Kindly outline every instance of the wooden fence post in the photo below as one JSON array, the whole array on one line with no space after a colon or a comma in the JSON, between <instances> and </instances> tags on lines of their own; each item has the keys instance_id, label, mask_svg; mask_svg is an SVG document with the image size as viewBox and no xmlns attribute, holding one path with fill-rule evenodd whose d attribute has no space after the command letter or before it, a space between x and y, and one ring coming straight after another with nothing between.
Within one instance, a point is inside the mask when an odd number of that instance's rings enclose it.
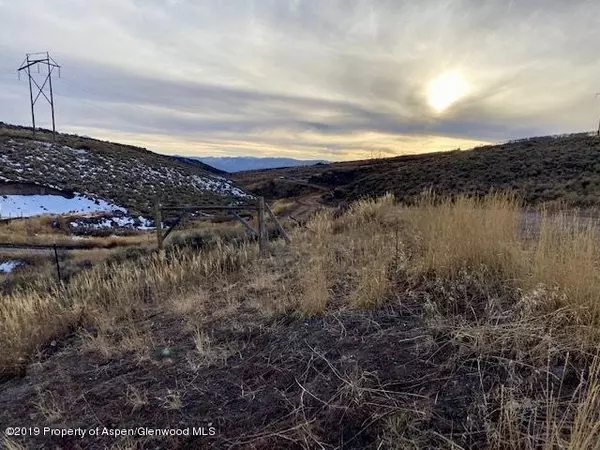
<instances>
[{"instance_id":1,"label":"wooden fence post","mask_svg":"<svg viewBox=\"0 0 600 450\"><path fill-rule=\"evenodd\" d=\"M280 233L286 242L287 244L291 244L291 240L279 221L278 220L272 210L269 206L269 205L265 203L265 207L268 213L271 218L275 223Z\"/></svg>"},{"instance_id":2,"label":"wooden fence post","mask_svg":"<svg viewBox=\"0 0 600 450\"><path fill-rule=\"evenodd\" d=\"M162 250L163 246L162 223L162 217L161 206L159 201L156 202L155 217L155 225L157 237L157 244L158 250Z\"/></svg>"},{"instance_id":3,"label":"wooden fence post","mask_svg":"<svg viewBox=\"0 0 600 450\"><path fill-rule=\"evenodd\" d=\"M266 256L267 252L267 234L265 220L265 204L264 197L260 196L258 203L258 223L259 231L258 229L259 239L259 256L262 258Z\"/></svg>"},{"instance_id":4,"label":"wooden fence post","mask_svg":"<svg viewBox=\"0 0 600 450\"><path fill-rule=\"evenodd\" d=\"M62 279L61 274L59 261L57 247L55 242L53 245L53 246L55 261L57 273L57 276L59 284L62 284Z\"/></svg>"},{"instance_id":5,"label":"wooden fence post","mask_svg":"<svg viewBox=\"0 0 600 450\"><path fill-rule=\"evenodd\" d=\"M242 223L242 224L247 231L254 235L258 235L258 232L245 220L234 211L230 209L229 214L232 216L237 220Z\"/></svg>"}]
</instances>

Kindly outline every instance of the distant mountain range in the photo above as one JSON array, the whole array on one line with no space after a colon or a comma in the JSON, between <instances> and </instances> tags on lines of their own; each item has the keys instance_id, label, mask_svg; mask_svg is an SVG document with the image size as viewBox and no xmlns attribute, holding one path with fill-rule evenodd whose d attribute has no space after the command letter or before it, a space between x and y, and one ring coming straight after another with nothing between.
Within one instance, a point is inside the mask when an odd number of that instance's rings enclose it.
<instances>
[{"instance_id":1,"label":"distant mountain range","mask_svg":"<svg viewBox=\"0 0 600 450\"><path fill-rule=\"evenodd\" d=\"M290 158L268 157L181 157L177 157L188 160L196 160L222 171L229 172L229 173L243 171L286 167L309 166L319 164L327 164L330 162L323 160L301 160Z\"/></svg>"}]
</instances>

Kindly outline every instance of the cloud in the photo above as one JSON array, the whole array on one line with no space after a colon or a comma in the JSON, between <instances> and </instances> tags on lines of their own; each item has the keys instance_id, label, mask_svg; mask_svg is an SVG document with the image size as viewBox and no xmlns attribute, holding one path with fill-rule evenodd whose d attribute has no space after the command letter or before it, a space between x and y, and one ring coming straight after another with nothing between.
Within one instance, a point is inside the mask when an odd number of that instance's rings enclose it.
<instances>
[{"instance_id":1,"label":"cloud","mask_svg":"<svg viewBox=\"0 0 600 450\"><path fill-rule=\"evenodd\" d=\"M349 160L378 150L390 154L447 149L532 135L593 129L600 107L595 95L600 67L594 52L600 42L599 5L590 1L533 0L529 1L422 0L418 2L383 0L299 0L284 2L273 0L207 1L171 0L57 0L51 3L40 0L0 3L0 121L29 123L27 85L16 81L14 70L27 51L49 50L63 66L62 79L55 82L59 129L136 143L163 152L215 154L279 154ZM426 94L429 82L448 71L461 73L467 84L466 95L441 114L431 110ZM44 124L42 104L39 119Z\"/></svg>"}]
</instances>

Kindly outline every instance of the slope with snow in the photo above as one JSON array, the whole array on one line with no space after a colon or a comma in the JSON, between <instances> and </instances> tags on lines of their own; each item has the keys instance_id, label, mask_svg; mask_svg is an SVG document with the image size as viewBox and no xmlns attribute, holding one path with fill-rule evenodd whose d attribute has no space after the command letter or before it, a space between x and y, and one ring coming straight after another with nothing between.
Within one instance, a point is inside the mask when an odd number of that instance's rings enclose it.
<instances>
[{"instance_id":1,"label":"slope with snow","mask_svg":"<svg viewBox=\"0 0 600 450\"><path fill-rule=\"evenodd\" d=\"M123 206L133 213L148 215L152 214L156 199L173 204L197 204L202 203L227 204L253 198L234 185L232 181L206 171L199 167L142 149L105 142L60 136L57 144L18 137L2 136L0 127L0 181L43 184L67 191L76 191L95 198L102 198L113 204Z\"/></svg>"}]
</instances>

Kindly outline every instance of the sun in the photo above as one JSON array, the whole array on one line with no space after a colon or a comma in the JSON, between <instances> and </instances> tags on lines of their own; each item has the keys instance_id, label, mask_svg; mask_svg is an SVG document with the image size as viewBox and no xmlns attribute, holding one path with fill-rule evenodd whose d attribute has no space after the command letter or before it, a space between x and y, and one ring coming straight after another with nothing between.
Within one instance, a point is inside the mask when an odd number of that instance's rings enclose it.
<instances>
[{"instance_id":1,"label":"sun","mask_svg":"<svg viewBox=\"0 0 600 450\"><path fill-rule=\"evenodd\" d=\"M427 91L427 99L430 106L436 113L442 113L449 107L467 94L467 83L463 76L456 72L445 72L440 75L429 84Z\"/></svg>"}]
</instances>

